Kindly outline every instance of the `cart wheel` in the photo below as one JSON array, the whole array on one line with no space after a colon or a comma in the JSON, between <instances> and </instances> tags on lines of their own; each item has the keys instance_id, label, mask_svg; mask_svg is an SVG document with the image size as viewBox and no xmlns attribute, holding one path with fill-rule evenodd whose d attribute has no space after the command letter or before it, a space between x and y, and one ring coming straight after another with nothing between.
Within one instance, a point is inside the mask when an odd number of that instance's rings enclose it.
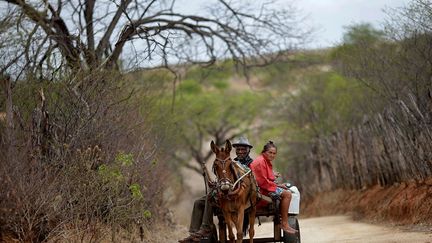
<instances>
[{"instance_id":1,"label":"cart wheel","mask_svg":"<svg viewBox=\"0 0 432 243\"><path fill-rule=\"evenodd\" d=\"M288 218L288 222L290 226L298 231L296 234L286 234L284 231L284 238L283 236L284 243L299 243L301 242L300 233L300 229L299 225L298 220L295 216L289 216Z\"/></svg>"}]
</instances>

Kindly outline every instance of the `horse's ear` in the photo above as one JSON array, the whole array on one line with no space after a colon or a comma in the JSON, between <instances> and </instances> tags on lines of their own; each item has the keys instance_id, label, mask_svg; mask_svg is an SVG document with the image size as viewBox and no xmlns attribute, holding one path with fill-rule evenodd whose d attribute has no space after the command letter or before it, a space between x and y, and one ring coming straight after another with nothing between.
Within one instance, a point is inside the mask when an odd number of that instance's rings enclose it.
<instances>
[{"instance_id":1,"label":"horse's ear","mask_svg":"<svg viewBox=\"0 0 432 243\"><path fill-rule=\"evenodd\" d=\"M232 146L229 140L226 140L225 149L226 152L229 153L231 152L232 148Z\"/></svg>"},{"instance_id":2,"label":"horse's ear","mask_svg":"<svg viewBox=\"0 0 432 243\"><path fill-rule=\"evenodd\" d=\"M210 145L211 147L211 149L215 154L219 152L219 150L217 146L215 144L213 140L212 140Z\"/></svg>"}]
</instances>

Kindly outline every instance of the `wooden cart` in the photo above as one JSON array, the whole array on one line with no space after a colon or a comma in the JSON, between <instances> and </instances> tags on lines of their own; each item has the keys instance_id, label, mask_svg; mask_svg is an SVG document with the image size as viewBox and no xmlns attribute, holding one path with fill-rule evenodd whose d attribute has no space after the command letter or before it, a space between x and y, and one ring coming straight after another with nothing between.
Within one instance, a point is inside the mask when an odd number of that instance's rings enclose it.
<instances>
[{"instance_id":1,"label":"wooden cart","mask_svg":"<svg viewBox=\"0 0 432 243\"><path fill-rule=\"evenodd\" d=\"M256 217L272 217L273 221L273 237L262 238L258 238L254 237L254 243L271 242L297 243L301 243L300 236L300 229L297 217L298 214L289 213L288 222L290 226L298 231L295 235L289 234L284 233L279 226L281 217L279 211L279 200L273 201L271 198L261 194L257 194L260 200L264 200L268 202L267 206L263 207L257 207ZM223 215L219 210L215 210L215 216L217 216L219 221L219 229L226 229L218 233L214 228L212 235L208 238L201 240L201 243L223 243L228 242L227 237L227 233L226 226ZM249 238L245 238L242 242L249 242Z\"/></svg>"}]
</instances>

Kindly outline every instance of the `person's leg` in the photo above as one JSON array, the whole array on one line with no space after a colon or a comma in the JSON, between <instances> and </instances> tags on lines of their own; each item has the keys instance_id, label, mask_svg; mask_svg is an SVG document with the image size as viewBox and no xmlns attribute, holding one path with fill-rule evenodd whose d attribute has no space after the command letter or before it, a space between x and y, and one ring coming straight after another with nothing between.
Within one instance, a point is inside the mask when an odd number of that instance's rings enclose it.
<instances>
[{"instance_id":1,"label":"person's leg","mask_svg":"<svg viewBox=\"0 0 432 243\"><path fill-rule=\"evenodd\" d=\"M205 196L195 200L193 209L191 217L191 221L189 229L190 235L184 239L177 241L181 243L191 242L196 236L195 234L198 232L202 223L203 216L205 208L206 196Z\"/></svg>"},{"instance_id":2,"label":"person's leg","mask_svg":"<svg viewBox=\"0 0 432 243\"><path fill-rule=\"evenodd\" d=\"M201 228L203 228L210 229L213 223L213 214L212 207L208 201L209 200L205 200L205 205L203 218Z\"/></svg>"},{"instance_id":3,"label":"person's leg","mask_svg":"<svg viewBox=\"0 0 432 243\"><path fill-rule=\"evenodd\" d=\"M195 200L191 218L191 223L189 228L189 232L193 233L199 231L200 228L203 222L203 219L205 214L206 200L206 196L205 196Z\"/></svg>"},{"instance_id":4,"label":"person's leg","mask_svg":"<svg viewBox=\"0 0 432 243\"><path fill-rule=\"evenodd\" d=\"M288 225L288 212L291 199L291 192L286 190L283 190L281 194L280 211L282 220L281 224L281 228L288 233L293 234L295 234L297 231Z\"/></svg>"},{"instance_id":5,"label":"person's leg","mask_svg":"<svg viewBox=\"0 0 432 243\"><path fill-rule=\"evenodd\" d=\"M196 234L196 240L200 239L200 238L209 236L211 234L213 222L213 214L212 207L208 201L209 200L205 200L204 204L205 204L202 221L202 223L200 227L200 229Z\"/></svg>"}]
</instances>

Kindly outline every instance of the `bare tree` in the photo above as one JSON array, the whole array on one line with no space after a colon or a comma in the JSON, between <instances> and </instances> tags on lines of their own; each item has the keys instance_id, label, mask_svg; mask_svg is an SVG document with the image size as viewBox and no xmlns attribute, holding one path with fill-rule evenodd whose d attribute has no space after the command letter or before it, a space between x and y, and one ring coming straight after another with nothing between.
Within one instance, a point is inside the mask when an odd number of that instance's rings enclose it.
<instances>
[{"instance_id":1,"label":"bare tree","mask_svg":"<svg viewBox=\"0 0 432 243\"><path fill-rule=\"evenodd\" d=\"M42 38L38 44L45 46L44 50L37 53L40 63L48 63L49 56L57 52L71 70L81 69L118 68L121 58L133 60L142 66L166 66L172 62L178 61L205 64L210 64L220 57L231 57L240 64L256 64L256 60L267 61L275 56L268 54L289 49L303 40L307 33L303 27L302 31L298 26L301 20L292 7L285 9L270 1L261 2L259 6L249 3L237 3L220 0L208 3L212 5L194 15L181 10L181 3L175 0L159 1L153 0L139 1L125 0L97 1L93 0L49 1L1 0L0 5L7 5L7 9L15 9L32 24L17 24L17 28L22 28L29 38L33 38L34 33L42 33ZM128 55L129 51L128 46L138 55Z\"/></svg>"},{"instance_id":2,"label":"bare tree","mask_svg":"<svg viewBox=\"0 0 432 243\"><path fill-rule=\"evenodd\" d=\"M13 65L23 56L24 52L20 51L15 48L16 42L15 43L16 38L11 35L7 35L5 34L9 29L13 27L13 26L17 16L10 11L5 11L7 12L3 12L0 21L0 75L6 75L6 71Z\"/></svg>"}]
</instances>

